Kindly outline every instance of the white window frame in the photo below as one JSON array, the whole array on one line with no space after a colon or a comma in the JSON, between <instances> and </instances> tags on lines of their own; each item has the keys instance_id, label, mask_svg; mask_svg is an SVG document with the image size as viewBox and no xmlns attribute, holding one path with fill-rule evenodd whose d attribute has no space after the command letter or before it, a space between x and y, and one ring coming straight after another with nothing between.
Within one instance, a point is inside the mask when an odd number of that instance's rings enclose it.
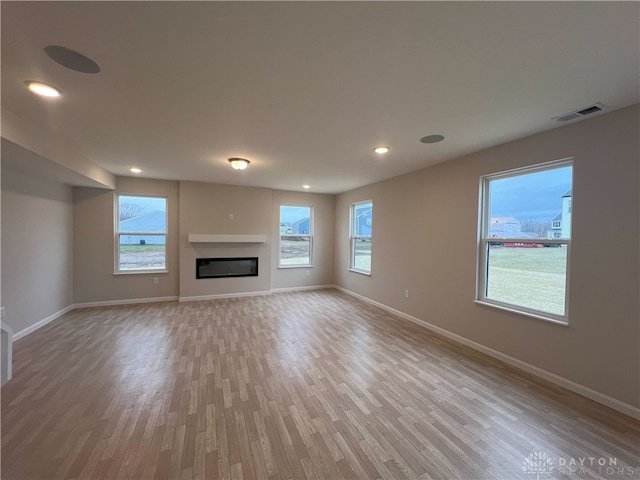
<instances>
[{"instance_id":1,"label":"white window frame","mask_svg":"<svg viewBox=\"0 0 640 480\"><path fill-rule=\"evenodd\" d=\"M169 251L169 228L168 217L169 203L168 196L144 194L133 194L120 192L114 195L114 275L145 274L169 273L168 269ZM120 210L120 197L158 198L164 199L166 208L165 219L166 230L164 233L154 232L120 232L119 228L120 226L119 216ZM120 269L120 237L124 235L151 236L165 236L165 269Z\"/></svg>"},{"instance_id":2,"label":"white window frame","mask_svg":"<svg viewBox=\"0 0 640 480\"><path fill-rule=\"evenodd\" d=\"M354 221L356 217L355 214L355 210L358 206L366 204L371 204L371 210L373 211L373 200L366 200L353 203L350 206L349 234L350 236L350 261L348 270L357 273L367 275L371 275L371 269L367 270L355 267L355 249L356 241L367 238L372 246L372 235L356 235L354 230L356 230ZM372 256L371 260L373 260Z\"/></svg>"},{"instance_id":3,"label":"white window frame","mask_svg":"<svg viewBox=\"0 0 640 480\"><path fill-rule=\"evenodd\" d=\"M481 304L566 326L569 326L570 271L571 239L557 238L548 239L514 238L502 239L489 236L490 224L490 191L489 184L493 180L519 176L568 166L572 166L572 178L574 165L573 158L569 158L482 176L480 182L477 271L475 302ZM553 245L560 245L567 249L565 284L565 296L564 315L557 314L491 299L486 296L488 271L487 255L490 243L504 240L513 243L539 243Z\"/></svg>"},{"instance_id":4,"label":"white window frame","mask_svg":"<svg viewBox=\"0 0 640 480\"><path fill-rule=\"evenodd\" d=\"M297 268L313 268L313 249L314 221L314 210L313 205L305 205L281 204L279 208L278 236L279 242L279 251L278 249L279 264L278 268L284 269ZM301 207L310 209L309 234L299 234L291 233L293 234L280 233L280 227L282 223L282 207ZM307 237L309 241L309 263L303 264L282 264L282 237Z\"/></svg>"}]
</instances>

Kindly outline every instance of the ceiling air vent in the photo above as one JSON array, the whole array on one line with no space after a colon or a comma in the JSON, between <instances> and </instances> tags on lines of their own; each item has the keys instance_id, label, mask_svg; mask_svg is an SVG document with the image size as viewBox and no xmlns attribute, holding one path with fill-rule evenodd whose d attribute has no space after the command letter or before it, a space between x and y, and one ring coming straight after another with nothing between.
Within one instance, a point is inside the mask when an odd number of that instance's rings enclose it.
<instances>
[{"instance_id":1,"label":"ceiling air vent","mask_svg":"<svg viewBox=\"0 0 640 480\"><path fill-rule=\"evenodd\" d=\"M594 105L578 111L577 113L584 116L593 113L603 110L602 109L599 105Z\"/></svg>"},{"instance_id":2,"label":"ceiling air vent","mask_svg":"<svg viewBox=\"0 0 640 480\"><path fill-rule=\"evenodd\" d=\"M602 111L607 108L604 104L600 103L596 103L589 106L575 111L552 118L552 120L556 120L558 122L565 122L585 117L586 116L598 112Z\"/></svg>"},{"instance_id":3,"label":"ceiling air vent","mask_svg":"<svg viewBox=\"0 0 640 480\"><path fill-rule=\"evenodd\" d=\"M557 121L559 122L563 122L572 120L583 117L576 112L565 115L561 116L562 117L557 117Z\"/></svg>"}]
</instances>

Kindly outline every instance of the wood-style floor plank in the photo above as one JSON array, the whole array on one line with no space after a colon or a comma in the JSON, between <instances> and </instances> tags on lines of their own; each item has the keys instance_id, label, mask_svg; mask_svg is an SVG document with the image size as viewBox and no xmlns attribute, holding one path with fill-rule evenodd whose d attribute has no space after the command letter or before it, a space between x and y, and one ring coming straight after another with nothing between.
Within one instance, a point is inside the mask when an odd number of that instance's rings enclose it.
<instances>
[{"instance_id":1,"label":"wood-style floor plank","mask_svg":"<svg viewBox=\"0 0 640 480\"><path fill-rule=\"evenodd\" d=\"M14 344L14 378L1 389L2 441L2 479L288 479L530 479L536 476L524 468L527 456L544 452L555 464L545 478L640 478L640 422L453 342L336 291L324 290L186 303L159 303L74 310ZM559 459L616 459L614 470L600 470L598 464L580 472L560 469Z\"/></svg>"}]
</instances>

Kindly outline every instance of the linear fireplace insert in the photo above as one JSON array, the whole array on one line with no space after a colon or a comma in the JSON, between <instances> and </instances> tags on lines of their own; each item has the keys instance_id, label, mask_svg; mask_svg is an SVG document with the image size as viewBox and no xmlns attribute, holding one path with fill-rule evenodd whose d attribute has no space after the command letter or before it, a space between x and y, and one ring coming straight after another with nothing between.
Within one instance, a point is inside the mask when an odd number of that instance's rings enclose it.
<instances>
[{"instance_id":1,"label":"linear fireplace insert","mask_svg":"<svg viewBox=\"0 0 640 480\"><path fill-rule=\"evenodd\" d=\"M236 258L196 258L196 279L214 278L235 277L258 276L258 257L240 257Z\"/></svg>"}]
</instances>

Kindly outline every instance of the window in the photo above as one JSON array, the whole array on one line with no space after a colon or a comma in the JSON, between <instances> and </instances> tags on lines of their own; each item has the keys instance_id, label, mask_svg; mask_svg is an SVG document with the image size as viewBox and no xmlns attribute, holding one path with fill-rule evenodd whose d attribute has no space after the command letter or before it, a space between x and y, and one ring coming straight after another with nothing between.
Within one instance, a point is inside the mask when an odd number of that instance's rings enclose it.
<instances>
[{"instance_id":1,"label":"window","mask_svg":"<svg viewBox=\"0 0 640 480\"><path fill-rule=\"evenodd\" d=\"M131 273L157 271L166 271L167 206L167 199L159 197L116 195L115 243L116 247L116 273Z\"/></svg>"},{"instance_id":2,"label":"window","mask_svg":"<svg viewBox=\"0 0 640 480\"><path fill-rule=\"evenodd\" d=\"M476 301L558 323L568 324L568 270L570 250L571 213L568 207L571 200L573 162L565 160L481 177L480 237L479 242L477 292ZM559 227L560 232L550 230Z\"/></svg>"},{"instance_id":3,"label":"window","mask_svg":"<svg viewBox=\"0 0 640 480\"><path fill-rule=\"evenodd\" d=\"M307 267L312 266L312 246L313 224L313 210L311 206L280 205L280 260L279 265L281 268L300 267Z\"/></svg>"},{"instance_id":4,"label":"window","mask_svg":"<svg viewBox=\"0 0 640 480\"><path fill-rule=\"evenodd\" d=\"M350 249L351 253L350 258L350 269L362 273L370 274L371 270L372 227L372 215L373 205L371 201L366 201L352 204L351 209Z\"/></svg>"}]
</instances>

